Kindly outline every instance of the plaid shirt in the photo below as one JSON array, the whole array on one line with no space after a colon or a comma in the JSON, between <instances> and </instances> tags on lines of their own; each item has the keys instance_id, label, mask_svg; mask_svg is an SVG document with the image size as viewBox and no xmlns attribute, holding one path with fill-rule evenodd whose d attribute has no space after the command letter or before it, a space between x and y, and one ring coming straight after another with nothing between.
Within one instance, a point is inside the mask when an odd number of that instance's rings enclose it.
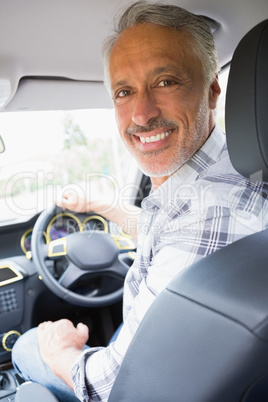
<instances>
[{"instance_id":1,"label":"plaid shirt","mask_svg":"<svg viewBox=\"0 0 268 402\"><path fill-rule=\"evenodd\" d=\"M123 306L124 324L116 341L106 348L90 348L81 355L72 368L72 377L76 395L82 401L107 401L115 379L129 344L146 312L157 296L175 275L199 259L245 236L263 229L268 225L267 202L268 184L251 182L237 173L231 165L226 147L225 136L217 125L209 138L200 150L184 165L153 193L143 200L139 226L139 234L136 260L128 272L125 282Z\"/></svg>"}]
</instances>

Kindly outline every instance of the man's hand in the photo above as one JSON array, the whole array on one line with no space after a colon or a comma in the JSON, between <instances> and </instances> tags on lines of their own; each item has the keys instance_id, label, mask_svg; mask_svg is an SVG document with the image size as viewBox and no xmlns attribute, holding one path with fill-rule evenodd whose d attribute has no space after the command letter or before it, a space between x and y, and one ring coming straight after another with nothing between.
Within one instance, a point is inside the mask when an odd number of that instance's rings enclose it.
<instances>
[{"instance_id":1,"label":"man's hand","mask_svg":"<svg viewBox=\"0 0 268 402\"><path fill-rule=\"evenodd\" d=\"M89 338L88 327L80 322L75 328L72 322L66 319L63 319L55 322L48 321L43 323L38 326L38 338L40 353L43 360L50 368L54 374L61 378L73 389L71 377L70 369L76 359L82 352L83 347Z\"/></svg>"},{"instance_id":2,"label":"man's hand","mask_svg":"<svg viewBox=\"0 0 268 402\"><path fill-rule=\"evenodd\" d=\"M81 190L78 195L78 193L74 191L70 190L68 190L61 194L59 194L55 202L58 206L75 212L79 212L81 213L86 212L90 210L90 206L88 202L85 197L84 193Z\"/></svg>"},{"instance_id":3,"label":"man's hand","mask_svg":"<svg viewBox=\"0 0 268 402\"><path fill-rule=\"evenodd\" d=\"M68 190L61 194L59 194L55 202L61 208L77 212L88 212L90 211L102 216L107 219L115 223L122 228L125 233L131 236L135 239L137 239L137 228L138 220L141 210L140 208L118 199L116 203L114 199L110 200L106 197L97 199L86 199L85 194L80 191L79 193L72 190Z\"/></svg>"}]
</instances>

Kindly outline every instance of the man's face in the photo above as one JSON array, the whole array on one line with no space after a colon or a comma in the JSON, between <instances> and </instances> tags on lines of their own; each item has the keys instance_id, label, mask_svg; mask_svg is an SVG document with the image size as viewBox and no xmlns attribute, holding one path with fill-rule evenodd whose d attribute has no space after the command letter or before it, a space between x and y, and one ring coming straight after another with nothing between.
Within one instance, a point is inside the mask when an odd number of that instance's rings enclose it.
<instances>
[{"instance_id":1,"label":"man's face","mask_svg":"<svg viewBox=\"0 0 268 402\"><path fill-rule=\"evenodd\" d=\"M217 98L220 91L217 81L208 88L205 83L203 75L201 62L191 51L191 39L188 34L170 29L149 24L141 24L124 31L116 41L112 50L110 60L110 72L111 86L114 102L117 122L120 134L130 151L134 156L143 172L152 177L153 185L155 177L161 177L160 181L155 179L155 183L161 184L183 164L201 147L208 137L214 126L213 116L211 110L216 107Z\"/></svg>"}]
</instances>

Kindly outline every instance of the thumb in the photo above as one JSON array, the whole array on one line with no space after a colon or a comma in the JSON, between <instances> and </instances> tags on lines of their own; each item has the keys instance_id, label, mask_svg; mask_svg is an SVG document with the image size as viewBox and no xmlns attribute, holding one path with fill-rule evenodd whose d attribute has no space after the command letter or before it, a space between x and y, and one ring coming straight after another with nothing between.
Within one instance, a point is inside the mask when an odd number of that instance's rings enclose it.
<instances>
[{"instance_id":1,"label":"thumb","mask_svg":"<svg viewBox=\"0 0 268 402\"><path fill-rule=\"evenodd\" d=\"M89 337L89 331L88 327L84 324L82 323L78 323L77 328L78 331L80 336L84 339L85 339L85 343L86 343Z\"/></svg>"}]
</instances>

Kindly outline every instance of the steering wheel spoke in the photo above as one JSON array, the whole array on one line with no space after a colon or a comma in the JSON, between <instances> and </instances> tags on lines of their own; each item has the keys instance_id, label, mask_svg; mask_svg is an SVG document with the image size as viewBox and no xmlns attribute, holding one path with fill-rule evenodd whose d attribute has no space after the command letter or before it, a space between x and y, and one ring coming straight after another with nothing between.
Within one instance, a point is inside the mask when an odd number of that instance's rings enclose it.
<instances>
[{"instance_id":1,"label":"steering wheel spoke","mask_svg":"<svg viewBox=\"0 0 268 402\"><path fill-rule=\"evenodd\" d=\"M48 245L48 257L50 258L54 258L61 257L67 255L67 241L66 237L64 237L51 241Z\"/></svg>"},{"instance_id":2,"label":"steering wheel spoke","mask_svg":"<svg viewBox=\"0 0 268 402\"><path fill-rule=\"evenodd\" d=\"M110 267L109 267L108 271L116 277L121 278L119 279L124 279L128 271L130 266L124 260L124 256L123 254L119 254L118 258L115 260L114 264Z\"/></svg>"},{"instance_id":3,"label":"steering wheel spoke","mask_svg":"<svg viewBox=\"0 0 268 402\"><path fill-rule=\"evenodd\" d=\"M65 288L68 289L83 276L85 275L85 272L84 272L71 262L69 262L69 263L63 274L61 276L58 281L59 284Z\"/></svg>"}]
</instances>

